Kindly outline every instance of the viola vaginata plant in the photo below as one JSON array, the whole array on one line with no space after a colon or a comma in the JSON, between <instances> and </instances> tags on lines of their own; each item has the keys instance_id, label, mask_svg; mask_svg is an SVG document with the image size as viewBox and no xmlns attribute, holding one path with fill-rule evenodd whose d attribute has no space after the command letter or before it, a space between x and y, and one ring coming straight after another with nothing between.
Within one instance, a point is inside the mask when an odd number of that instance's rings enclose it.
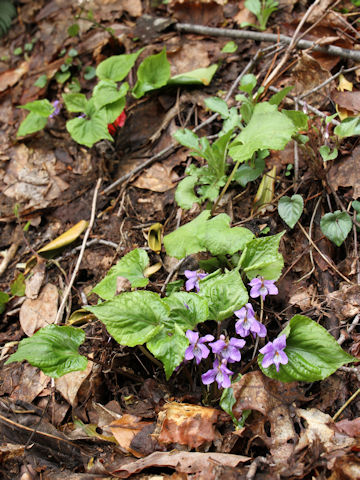
<instances>
[{"instance_id":1,"label":"viola vaginata plant","mask_svg":"<svg viewBox=\"0 0 360 480\"><path fill-rule=\"evenodd\" d=\"M90 147L101 140L107 140L112 141L117 129L123 125L126 117L122 113L126 105L126 97L130 89L129 83L124 81L144 49L140 49L135 53L112 56L101 62L96 69L97 83L88 97L82 92L62 93L62 99L57 99L51 103L48 99L36 100L18 108L27 109L29 113L19 126L17 137L25 136L41 130L47 125L48 121L58 115L64 105L69 117L75 113L75 117L67 120L66 127L69 134L77 143ZM147 93L165 86L178 85L208 85L217 69L217 64L171 77L170 72L170 64L167 59L165 47L160 53L146 57L140 64L137 70L137 81L131 92L136 99L143 97Z\"/></svg>"},{"instance_id":2,"label":"viola vaginata plant","mask_svg":"<svg viewBox=\"0 0 360 480\"><path fill-rule=\"evenodd\" d=\"M254 339L264 342L267 333L266 326L260 321L263 302L277 293L276 281L280 276L283 265L283 258L279 251L279 243L284 232L256 239L249 229L241 227L230 227L230 218L222 213L212 218L208 210L163 238L166 254L180 259L198 252L208 252L213 260L212 265L226 257L226 266L209 272L186 271L186 288L181 291L175 291L164 297L148 289L151 285L144 273L149 266L150 260L146 250L138 248L124 256L92 290L101 298L99 304L84 307L104 324L108 332L119 344L130 347L145 346L152 355L162 362L167 381L183 363L194 362L199 371L204 388L215 383L223 392L220 404L229 414L234 400L231 385L235 373L241 364L245 346L254 348ZM258 365L265 375L284 382L297 381L311 382L325 378L335 372L340 366L355 360L340 347L332 336L320 325L306 316L295 315L276 338L267 338L258 355ZM6 363L26 360L48 375L56 378L70 372L87 368L87 358L79 354L78 349L85 339L84 330L71 326L50 325L41 329L32 336L21 341L16 352L10 356ZM116 294L118 277L128 278L133 291ZM202 334L204 324L210 320L217 322L218 326L213 333ZM230 329L237 333L229 336ZM255 313L260 307L260 316ZM210 322L206 329L213 328Z\"/></svg>"}]
</instances>

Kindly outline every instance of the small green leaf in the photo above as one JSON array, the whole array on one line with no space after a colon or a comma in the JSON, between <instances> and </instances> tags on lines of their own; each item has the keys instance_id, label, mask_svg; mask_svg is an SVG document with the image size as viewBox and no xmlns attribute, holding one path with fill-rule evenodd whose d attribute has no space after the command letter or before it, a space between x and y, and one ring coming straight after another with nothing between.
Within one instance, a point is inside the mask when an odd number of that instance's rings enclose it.
<instances>
[{"instance_id":1,"label":"small green leaf","mask_svg":"<svg viewBox=\"0 0 360 480\"><path fill-rule=\"evenodd\" d=\"M175 192L175 200L180 207L184 209L190 209L194 203L200 203L201 200L196 196L194 192L194 188L197 183L197 177L187 176L179 183Z\"/></svg>"},{"instance_id":2,"label":"small green leaf","mask_svg":"<svg viewBox=\"0 0 360 480\"><path fill-rule=\"evenodd\" d=\"M200 139L195 133L188 129L178 129L173 136L180 144L198 153L200 150Z\"/></svg>"},{"instance_id":3,"label":"small green leaf","mask_svg":"<svg viewBox=\"0 0 360 480\"><path fill-rule=\"evenodd\" d=\"M10 356L6 363L19 362L26 360L32 365L41 369L45 375L57 378L74 371L83 370L87 367L88 360L83 356L78 353L78 349L85 339L85 333L81 330L74 327L66 326L48 325L35 333L32 337L23 339L19 344L18 349L15 353Z\"/></svg>"},{"instance_id":4,"label":"small green leaf","mask_svg":"<svg viewBox=\"0 0 360 480\"><path fill-rule=\"evenodd\" d=\"M112 137L108 131L107 124L102 113L98 112L89 119L78 117L70 120L66 122L66 127L71 136L77 143L91 147L97 142L103 139L107 139L113 141Z\"/></svg>"},{"instance_id":5,"label":"small green leaf","mask_svg":"<svg viewBox=\"0 0 360 480\"><path fill-rule=\"evenodd\" d=\"M110 104L104 106L100 111L104 116L106 123L106 124L110 124L114 122L122 112L124 110L126 103L126 99L127 98L123 97L117 101Z\"/></svg>"},{"instance_id":6,"label":"small green leaf","mask_svg":"<svg viewBox=\"0 0 360 480\"><path fill-rule=\"evenodd\" d=\"M352 208L358 213L360 213L360 201L356 201L356 200L352 202Z\"/></svg>"},{"instance_id":7,"label":"small green leaf","mask_svg":"<svg viewBox=\"0 0 360 480\"><path fill-rule=\"evenodd\" d=\"M54 113L54 108L52 104L46 99L42 99L44 100L37 100L33 102L30 102L24 105L19 106L18 108L25 109L40 116L48 118L50 114Z\"/></svg>"},{"instance_id":8,"label":"small green leaf","mask_svg":"<svg viewBox=\"0 0 360 480\"><path fill-rule=\"evenodd\" d=\"M258 151L257 157L254 163L254 167L248 164L244 164L239 167L234 176L234 181L238 182L242 187L246 187L247 183L256 179L263 173L265 167L265 163L264 159L270 154L268 150Z\"/></svg>"},{"instance_id":9,"label":"small green leaf","mask_svg":"<svg viewBox=\"0 0 360 480\"><path fill-rule=\"evenodd\" d=\"M34 82L34 86L36 86L40 88L44 88L46 86L47 82L47 77L44 73L43 75L39 76L35 83Z\"/></svg>"},{"instance_id":10,"label":"small green leaf","mask_svg":"<svg viewBox=\"0 0 360 480\"><path fill-rule=\"evenodd\" d=\"M74 48L70 48L68 52L69 57L73 57L72 58L77 56L78 55L78 51Z\"/></svg>"},{"instance_id":11,"label":"small green leaf","mask_svg":"<svg viewBox=\"0 0 360 480\"><path fill-rule=\"evenodd\" d=\"M122 84L119 90L117 89L117 85L115 82L108 80L101 80L94 89L93 94L93 98L96 109L100 109L104 106L116 102L125 96L128 90L129 86L127 82Z\"/></svg>"},{"instance_id":12,"label":"small green leaf","mask_svg":"<svg viewBox=\"0 0 360 480\"><path fill-rule=\"evenodd\" d=\"M222 48L221 52L224 53L235 53L238 48L238 47L234 41L230 41L225 44L226 45Z\"/></svg>"},{"instance_id":13,"label":"small green leaf","mask_svg":"<svg viewBox=\"0 0 360 480\"><path fill-rule=\"evenodd\" d=\"M257 81L255 75L251 74L247 74L242 77L240 84L239 89L249 94L250 95L255 87L256 87Z\"/></svg>"},{"instance_id":14,"label":"small green leaf","mask_svg":"<svg viewBox=\"0 0 360 480\"><path fill-rule=\"evenodd\" d=\"M127 278L133 287L145 287L149 282L148 278L145 278L143 274L144 270L149 266L149 258L147 252L142 249L136 248L127 254L115 265L107 273L103 280L94 287L92 291L105 300L110 300L115 296L117 287L117 280L118 276Z\"/></svg>"},{"instance_id":15,"label":"small green leaf","mask_svg":"<svg viewBox=\"0 0 360 480\"><path fill-rule=\"evenodd\" d=\"M334 133L340 138L344 138L353 136L358 135L360 135L360 117L349 117L344 120L343 120L340 125L335 126Z\"/></svg>"},{"instance_id":16,"label":"small green leaf","mask_svg":"<svg viewBox=\"0 0 360 480\"><path fill-rule=\"evenodd\" d=\"M269 102L270 104L279 106L282 101L287 95L294 87L293 86L289 86L284 88L283 89L276 93L270 98Z\"/></svg>"},{"instance_id":17,"label":"small green leaf","mask_svg":"<svg viewBox=\"0 0 360 480\"><path fill-rule=\"evenodd\" d=\"M25 136L36 132L42 130L45 126L47 122L47 117L45 117L36 113L30 112L20 125L17 133L17 137Z\"/></svg>"},{"instance_id":18,"label":"small green leaf","mask_svg":"<svg viewBox=\"0 0 360 480\"><path fill-rule=\"evenodd\" d=\"M338 152L337 148L333 148L335 149L331 152L330 147L326 145L324 145L319 148L319 152L323 160L326 161L332 160L337 158L338 154Z\"/></svg>"},{"instance_id":19,"label":"small green leaf","mask_svg":"<svg viewBox=\"0 0 360 480\"><path fill-rule=\"evenodd\" d=\"M72 74L68 71L62 72L58 71L55 76L56 81L61 84L65 83L70 77L71 75Z\"/></svg>"},{"instance_id":20,"label":"small green leaf","mask_svg":"<svg viewBox=\"0 0 360 480\"><path fill-rule=\"evenodd\" d=\"M0 314L1 314L5 311L6 305L10 298L10 297L7 293L0 291Z\"/></svg>"},{"instance_id":21,"label":"small green leaf","mask_svg":"<svg viewBox=\"0 0 360 480\"><path fill-rule=\"evenodd\" d=\"M286 232L281 232L275 235L261 238L257 238L247 243L240 259L240 265L245 272L249 280L251 280L255 277L262 276L266 279L271 280L277 280L280 276L284 263L282 255L278 251L280 239L284 234Z\"/></svg>"},{"instance_id":22,"label":"small green leaf","mask_svg":"<svg viewBox=\"0 0 360 480\"><path fill-rule=\"evenodd\" d=\"M75 23L68 27L67 32L70 37L74 37L78 35L80 29L79 24Z\"/></svg>"},{"instance_id":23,"label":"small green leaf","mask_svg":"<svg viewBox=\"0 0 360 480\"><path fill-rule=\"evenodd\" d=\"M95 315L106 327L110 335L120 344L132 347L138 345L142 345L158 334L169 315L171 309L160 298L157 294L147 291L135 291L133 292L126 292L110 300L95 306L87 306L86 309Z\"/></svg>"},{"instance_id":24,"label":"small green leaf","mask_svg":"<svg viewBox=\"0 0 360 480\"><path fill-rule=\"evenodd\" d=\"M170 65L166 56L166 47L158 54L152 55L144 59L137 71L137 81L132 92L135 98L140 98L147 92L161 87L167 84L170 77Z\"/></svg>"},{"instance_id":25,"label":"small green leaf","mask_svg":"<svg viewBox=\"0 0 360 480\"><path fill-rule=\"evenodd\" d=\"M232 409L236 402L232 387L224 389L221 396L220 401L220 406L224 411L230 415L233 421L234 425L238 428L242 428L244 425L247 418L250 414L252 410L243 410L240 420L236 419L232 411ZM242 375L239 374L236 381L240 380Z\"/></svg>"},{"instance_id":26,"label":"small green leaf","mask_svg":"<svg viewBox=\"0 0 360 480\"><path fill-rule=\"evenodd\" d=\"M209 97L204 101L207 108L208 108L212 111L220 114L223 119L225 119L229 117L229 110L226 102L220 98L218 97Z\"/></svg>"},{"instance_id":27,"label":"small green leaf","mask_svg":"<svg viewBox=\"0 0 360 480\"><path fill-rule=\"evenodd\" d=\"M320 227L325 236L339 247L344 241L346 239L352 228L352 221L348 213L338 210L333 213L328 213L323 216L320 221Z\"/></svg>"},{"instance_id":28,"label":"small green leaf","mask_svg":"<svg viewBox=\"0 0 360 480\"><path fill-rule=\"evenodd\" d=\"M248 124L230 145L229 153L232 158L236 161L242 162L251 159L254 153L259 150L269 149L276 150L283 150L288 142L291 140L292 135L296 133L296 128L292 121L285 115L278 111L276 105L272 105L267 102L263 102L256 105L250 120Z\"/></svg>"},{"instance_id":29,"label":"small green leaf","mask_svg":"<svg viewBox=\"0 0 360 480\"><path fill-rule=\"evenodd\" d=\"M11 282L10 288L11 294L15 296L21 297L25 295L25 279L24 274L20 273L12 283Z\"/></svg>"},{"instance_id":30,"label":"small green leaf","mask_svg":"<svg viewBox=\"0 0 360 480\"><path fill-rule=\"evenodd\" d=\"M300 218L303 211L304 203L301 195L296 194L291 197L285 196L280 199L278 203L278 212L283 221L292 229Z\"/></svg>"},{"instance_id":31,"label":"small green leaf","mask_svg":"<svg viewBox=\"0 0 360 480\"><path fill-rule=\"evenodd\" d=\"M92 80L96 75L96 69L92 66L86 66L84 69L84 78L87 80Z\"/></svg>"},{"instance_id":32,"label":"small green leaf","mask_svg":"<svg viewBox=\"0 0 360 480\"><path fill-rule=\"evenodd\" d=\"M266 369L262 367L262 362L263 356L261 353L258 358L258 364L265 375L283 382L301 381L312 382L326 378L332 374L340 367L345 364L356 361L357 359L346 353L338 344L332 335L329 334L322 326L305 316L300 315L296 315L291 319L289 324L279 335L286 334L287 338L285 352L289 360L286 365L280 365L279 372L276 372L276 367L272 365Z\"/></svg>"},{"instance_id":33,"label":"small green leaf","mask_svg":"<svg viewBox=\"0 0 360 480\"><path fill-rule=\"evenodd\" d=\"M180 365L184 358L185 351L189 344L189 341L182 331L175 324L174 331L162 330L153 338L147 342L147 347L151 353L163 363L167 381L175 369Z\"/></svg>"},{"instance_id":34,"label":"small green leaf","mask_svg":"<svg viewBox=\"0 0 360 480\"><path fill-rule=\"evenodd\" d=\"M13 54L17 56L21 55L23 52L23 51L22 47L18 47L14 49Z\"/></svg>"},{"instance_id":35,"label":"small green leaf","mask_svg":"<svg viewBox=\"0 0 360 480\"><path fill-rule=\"evenodd\" d=\"M87 104L87 100L85 95L80 93L66 93L62 95L62 96L64 100L65 104L66 107L69 112L85 112Z\"/></svg>"},{"instance_id":36,"label":"small green leaf","mask_svg":"<svg viewBox=\"0 0 360 480\"><path fill-rule=\"evenodd\" d=\"M210 84L213 77L217 70L218 66L217 63L206 68L202 68L198 69L188 72L176 75L168 80L167 85L204 85L206 86Z\"/></svg>"},{"instance_id":37,"label":"small green leaf","mask_svg":"<svg viewBox=\"0 0 360 480\"><path fill-rule=\"evenodd\" d=\"M108 58L99 64L96 69L96 75L102 80L109 80L114 82L118 82L123 80L127 76L131 69L134 65L138 57L144 49L141 49L136 52L132 54L128 54L122 55L112 56Z\"/></svg>"},{"instance_id":38,"label":"small green leaf","mask_svg":"<svg viewBox=\"0 0 360 480\"><path fill-rule=\"evenodd\" d=\"M232 316L234 311L238 310L248 302L248 292L244 285L238 270L231 270L233 271L223 274L219 274L219 272L214 272L203 279L200 283L200 291L198 295L206 300L207 300L209 311L209 319L214 320L219 322L227 318Z\"/></svg>"},{"instance_id":39,"label":"small green leaf","mask_svg":"<svg viewBox=\"0 0 360 480\"><path fill-rule=\"evenodd\" d=\"M295 126L297 131L304 131L308 130L308 123L309 117L304 112L300 111L292 110L288 110L282 109L282 114L284 114L292 121Z\"/></svg>"}]
</instances>

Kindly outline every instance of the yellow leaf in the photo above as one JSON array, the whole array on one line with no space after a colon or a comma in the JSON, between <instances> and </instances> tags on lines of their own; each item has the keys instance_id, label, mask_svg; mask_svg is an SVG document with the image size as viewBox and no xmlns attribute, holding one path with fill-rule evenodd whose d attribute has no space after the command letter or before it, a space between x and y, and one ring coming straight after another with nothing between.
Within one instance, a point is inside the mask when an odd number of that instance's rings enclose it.
<instances>
[{"instance_id":1,"label":"yellow leaf","mask_svg":"<svg viewBox=\"0 0 360 480\"><path fill-rule=\"evenodd\" d=\"M144 272L143 273L144 277L149 277L155 273L162 268L162 264L161 262L157 262L156 264L149 266L151 267L146 268Z\"/></svg>"},{"instance_id":2,"label":"yellow leaf","mask_svg":"<svg viewBox=\"0 0 360 480\"><path fill-rule=\"evenodd\" d=\"M276 172L276 165L270 171L263 175L260 185L254 199L253 206L253 210L255 213L262 210L266 210L266 207L270 204L273 199L274 195L275 184Z\"/></svg>"},{"instance_id":3,"label":"yellow leaf","mask_svg":"<svg viewBox=\"0 0 360 480\"><path fill-rule=\"evenodd\" d=\"M76 240L83 232L88 226L88 221L82 220L61 235L40 249L38 253L48 252L62 248L68 245Z\"/></svg>"},{"instance_id":4,"label":"yellow leaf","mask_svg":"<svg viewBox=\"0 0 360 480\"><path fill-rule=\"evenodd\" d=\"M148 234L148 244L151 250L157 253L160 253L161 249L161 239L163 227L163 225L159 223L154 223L150 228Z\"/></svg>"},{"instance_id":5,"label":"yellow leaf","mask_svg":"<svg viewBox=\"0 0 360 480\"><path fill-rule=\"evenodd\" d=\"M342 92L347 91L352 91L353 89L353 84L350 82L341 74L339 77L339 84L337 88L338 90ZM352 116L352 113L349 113L345 108L341 108L336 103L336 109L339 115L340 120L342 121L348 117L348 116Z\"/></svg>"}]
</instances>

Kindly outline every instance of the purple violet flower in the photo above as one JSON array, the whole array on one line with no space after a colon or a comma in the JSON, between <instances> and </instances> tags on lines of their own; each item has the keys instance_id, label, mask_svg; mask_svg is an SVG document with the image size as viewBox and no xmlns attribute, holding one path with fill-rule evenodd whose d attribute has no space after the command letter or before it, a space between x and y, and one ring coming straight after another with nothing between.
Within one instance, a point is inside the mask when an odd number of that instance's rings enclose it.
<instances>
[{"instance_id":1,"label":"purple violet flower","mask_svg":"<svg viewBox=\"0 0 360 480\"><path fill-rule=\"evenodd\" d=\"M204 373L201 377L203 384L207 385L213 383L216 379L217 385L218 383L219 388L227 388L231 386L230 376L234 373L226 367L226 361L224 358L220 363L218 359L216 359L213 364L213 368Z\"/></svg>"},{"instance_id":2,"label":"purple violet flower","mask_svg":"<svg viewBox=\"0 0 360 480\"><path fill-rule=\"evenodd\" d=\"M288 364L288 358L286 354L283 350L285 349L286 345L286 335L284 334L276 338L273 342L269 342L263 347L258 351L264 355L262 362L262 366L267 369L271 364L275 365L277 372L279 372L279 364Z\"/></svg>"},{"instance_id":3,"label":"purple violet flower","mask_svg":"<svg viewBox=\"0 0 360 480\"><path fill-rule=\"evenodd\" d=\"M191 331L192 330L187 330L186 335L190 342L189 346L185 352L185 360L192 360L194 357L198 365L203 358L207 358L210 352L207 346L204 345L204 343L214 340L214 337L211 335L206 335L203 337L199 338L199 333Z\"/></svg>"},{"instance_id":4,"label":"purple violet flower","mask_svg":"<svg viewBox=\"0 0 360 480\"><path fill-rule=\"evenodd\" d=\"M226 339L224 335L220 335L220 339L215 342L209 344L214 354L218 354L229 363L239 362L241 359L241 355L240 350L245 344L245 340L234 338Z\"/></svg>"},{"instance_id":5,"label":"purple violet flower","mask_svg":"<svg viewBox=\"0 0 360 480\"><path fill-rule=\"evenodd\" d=\"M275 280L266 280L261 276L258 278L253 278L249 284L252 287L250 293L251 298L256 298L261 295L262 299L265 300L266 295L274 295L278 294L278 288L274 284Z\"/></svg>"},{"instance_id":6,"label":"purple violet flower","mask_svg":"<svg viewBox=\"0 0 360 480\"><path fill-rule=\"evenodd\" d=\"M191 290L195 287L198 293L200 290L199 284L199 280L204 278L209 274L202 273L198 273L197 271L186 270L185 269L184 274L188 280L186 281L185 286L186 291L190 291Z\"/></svg>"},{"instance_id":7,"label":"purple violet flower","mask_svg":"<svg viewBox=\"0 0 360 480\"><path fill-rule=\"evenodd\" d=\"M49 115L49 118L53 118L59 114L61 110L61 105L59 100L55 100L52 105L53 105L54 109L54 112Z\"/></svg>"},{"instance_id":8,"label":"purple violet flower","mask_svg":"<svg viewBox=\"0 0 360 480\"><path fill-rule=\"evenodd\" d=\"M256 334L260 337L265 337L267 332L266 327L258 321L256 320L254 311L252 305L248 303L239 310L235 311L234 313L239 319L235 325L235 329L237 334L243 337L247 337L251 332L255 338Z\"/></svg>"}]
</instances>

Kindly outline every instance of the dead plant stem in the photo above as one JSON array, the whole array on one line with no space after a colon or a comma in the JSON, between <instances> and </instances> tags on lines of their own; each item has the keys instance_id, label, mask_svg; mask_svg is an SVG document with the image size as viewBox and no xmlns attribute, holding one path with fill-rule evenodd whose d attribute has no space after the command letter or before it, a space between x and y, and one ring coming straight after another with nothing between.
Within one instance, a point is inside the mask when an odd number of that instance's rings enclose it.
<instances>
[{"instance_id":1,"label":"dead plant stem","mask_svg":"<svg viewBox=\"0 0 360 480\"><path fill-rule=\"evenodd\" d=\"M333 417L333 421L335 421L347 407L359 394L360 392L360 387L345 403L336 413Z\"/></svg>"},{"instance_id":2,"label":"dead plant stem","mask_svg":"<svg viewBox=\"0 0 360 480\"><path fill-rule=\"evenodd\" d=\"M87 241L95 220L96 208L97 199L98 193L102 180L103 179L99 178L95 187L92 202L91 215L88 227L85 233L79 255L72 275L69 283L66 288L54 323L56 324L60 323L67 300L69 296L76 277L79 270L80 266L85 250Z\"/></svg>"}]
</instances>

